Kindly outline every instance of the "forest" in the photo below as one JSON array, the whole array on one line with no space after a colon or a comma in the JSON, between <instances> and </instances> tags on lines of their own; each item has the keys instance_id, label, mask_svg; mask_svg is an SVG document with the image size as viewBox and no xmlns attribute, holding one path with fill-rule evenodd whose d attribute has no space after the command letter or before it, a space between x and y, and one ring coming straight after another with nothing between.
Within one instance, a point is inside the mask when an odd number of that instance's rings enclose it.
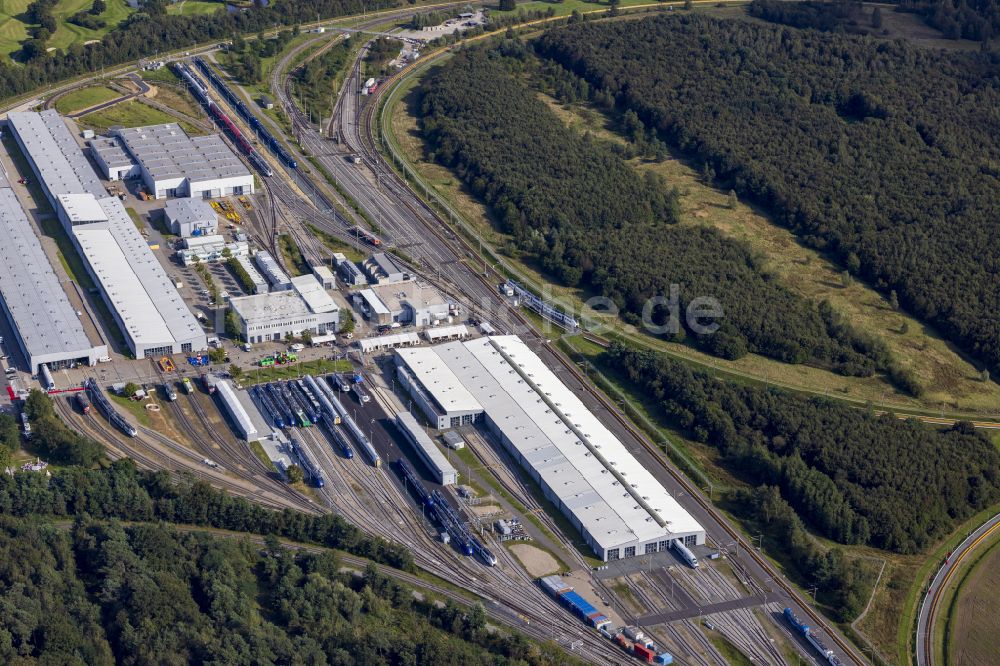
<instances>
[{"instance_id":1,"label":"forest","mask_svg":"<svg viewBox=\"0 0 1000 666\"><path fill-rule=\"evenodd\" d=\"M863 4L858 0L834 0L833 2L821 0L805 0L801 2L790 3L782 0L753 0L748 8L748 13L752 16L776 23L781 23L800 28L808 28L826 31L836 31L860 34L867 34L867 28L871 28L875 31L881 27L882 17L881 8L876 7L870 19L866 18L863 12Z\"/></svg>"},{"instance_id":2,"label":"forest","mask_svg":"<svg viewBox=\"0 0 1000 666\"><path fill-rule=\"evenodd\" d=\"M51 470L51 475L27 473L0 476L0 514L18 517L41 516L60 518L87 515L94 518L140 521L163 521L275 536L339 549L401 569L412 569L412 554L405 547L368 536L336 514L310 515L290 510L274 511L214 489L207 483L168 473L139 471L131 459L120 459L101 469L73 467Z\"/></svg>"},{"instance_id":3,"label":"forest","mask_svg":"<svg viewBox=\"0 0 1000 666\"><path fill-rule=\"evenodd\" d=\"M902 9L919 13L927 23L939 29L948 37L954 39L962 38L979 41L986 41L1000 36L1000 0L904 0L899 4Z\"/></svg>"},{"instance_id":4,"label":"forest","mask_svg":"<svg viewBox=\"0 0 1000 666\"><path fill-rule=\"evenodd\" d=\"M691 438L719 449L722 465L750 484L775 486L803 520L822 535L843 544L865 544L902 553L915 553L950 531L957 523L1000 499L1000 450L967 422L939 430L889 414L880 415L824 398L804 398L780 389L724 381L665 356L645 351L634 351L616 342L607 353L608 364L659 403L664 418Z\"/></svg>"},{"instance_id":5,"label":"forest","mask_svg":"<svg viewBox=\"0 0 1000 666\"><path fill-rule=\"evenodd\" d=\"M180 532L165 524L123 524L80 515L68 529L60 529L33 518L0 517L0 617L0 661L6 664L261 664L353 665L358 664L558 664L574 661L554 645L540 646L518 634L488 630L486 611L480 603L467 608L450 603L438 605L383 574L371 563L361 572L344 571L334 552L295 552L282 547L276 539L267 539L263 547L247 540L215 538L207 534Z\"/></svg>"},{"instance_id":6,"label":"forest","mask_svg":"<svg viewBox=\"0 0 1000 666\"><path fill-rule=\"evenodd\" d=\"M235 34L253 34L279 26L292 26L324 18L375 11L400 6L398 0L284 0L267 4L257 3L244 11L230 12L222 11L207 15L186 16L166 14L165 0L145 0L142 11L136 12L97 42L86 44L74 44L64 51L60 49L48 53L45 41L50 31L25 42L22 57L23 65L0 61L0 98L9 98L60 80L160 53L164 53L205 42L231 39ZM48 0L39 0L38 7L44 9Z\"/></svg>"},{"instance_id":7,"label":"forest","mask_svg":"<svg viewBox=\"0 0 1000 666\"><path fill-rule=\"evenodd\" d=\"M104 459L104 452L101 444L83 434L69 428L56 413L50 397L38 389L33 389L25 402L25 413L29 416L32 428L32 435L25 445L30 452L52 463L63 465L75 465L89 467Z\"/></svg>"},{"instance_id":8,"label":"forest","mask_svg":"<svg viewBox=\"0 0 1000 666\"><path fill-rule=\"evenodd\" d=\"M990 250L1000 229L1000 134L996 130L995 109L1000 108L1000 62L988 53L931 51L906 44L685 14L650 18L624 23L588 23L550 30L536 42L537 52L569 69L609 97L620 110L632 110L669 145L712 172L720 186L732 189L771 212L776 220L885 293L895 291L903 308L937 327L949 339L985 363L995 376L1000 368L1000 288L997 253ZM789 322L786 330L795 331L799 322Z\"/></svg>"},{"instance_id":9,"label":"forest","mask_svg":"<svg viewBox=\"0 0 1000 666\"><path fill-rule=\"evenodd\" d=\"M603 144L567 128L524 82L525 71L536 65L523 43L508 39L495 51L477 48L460 52L420 85L420 126L429 146L429 157L452 169L496 214L504 230L512 234L519 249L565 285L586 287L613 300L626 320L638 324L646 301L655 296L669 296L671 283L678 285L681 313L695 297L712 296L720 300L724 313L719 330L712 335L691 335L688 339L718 357L737 358L751 351L789 362L809 363L854 375L869 375L889 364L886 352L875 342L860 337L825 304L817 307L763 276L748 248L711 229L677 225L677 193L651 171L641 176ZM663 325L669 309L659 304L652 312L653 323ZM683 326L673 338L686 339Z\"/></svg>"}]
</instances>

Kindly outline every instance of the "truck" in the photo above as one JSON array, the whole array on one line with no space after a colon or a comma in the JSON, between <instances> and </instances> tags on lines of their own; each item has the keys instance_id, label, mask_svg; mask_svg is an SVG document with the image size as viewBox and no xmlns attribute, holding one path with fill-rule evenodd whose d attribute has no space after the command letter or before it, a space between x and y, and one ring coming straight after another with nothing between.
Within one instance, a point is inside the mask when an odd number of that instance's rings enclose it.
<instances>
[{"instance_id":1,"label":"truck","mask_svg":"<svg viewBox=\"0 0 1000 666\"><path fill-rule=\"evenodd\" d=\"M290 352L297 353L302 351L305 349L305 345L301 343L294 343L288 347Z\"/></svg>"}]
</instances>

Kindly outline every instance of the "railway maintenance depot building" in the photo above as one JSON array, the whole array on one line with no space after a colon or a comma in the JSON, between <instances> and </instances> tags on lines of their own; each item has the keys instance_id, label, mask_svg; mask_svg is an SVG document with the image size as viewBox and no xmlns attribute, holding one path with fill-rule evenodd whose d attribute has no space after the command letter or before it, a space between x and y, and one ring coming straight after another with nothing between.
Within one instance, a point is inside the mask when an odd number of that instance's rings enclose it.
<instances>
[{"instance_id":1,"label":"railway maintenance depot building","mask_svg":"<svg viewBox=\"0 0 1000 666\"><path fill-rule=\"evenodd\" d=\"M207 348L207 335L185 303L119 199L109 195L64 121L53 109L40 112L8 113L8 124L46 194L122 332L130 349L136 358L200 351Z\"/></svg>"},{"instance_id":2,"label":"railway maintenance depot building","mask_svg":"<svg viewBox=\"0 0 1000 666\"><path fill-rule=\"evenodd\" d=\"M136 164L143 182L155 198L176 197L211 198L254 193L254 177L247 167L218 134L190 137L175 122L159 125L114 130L114 134Z\"/></svg>"},{"instance_id":3,"label":"railway maintenance depot building","mask_svg":"<svg viewBox=\"0 0 1000 666\"><path fill-rule=\"evenodd\" d=\"M427 417L441 429L482 421L541 486L545 494L580 531L599 558L608 561L667 550L674 539L691 546L705 543L705 530L630 453L621 441L596 418L570 389L517 336L497 336L428 347L399 349L394 351L400 380Z\"/></svg>"}]
</instances>

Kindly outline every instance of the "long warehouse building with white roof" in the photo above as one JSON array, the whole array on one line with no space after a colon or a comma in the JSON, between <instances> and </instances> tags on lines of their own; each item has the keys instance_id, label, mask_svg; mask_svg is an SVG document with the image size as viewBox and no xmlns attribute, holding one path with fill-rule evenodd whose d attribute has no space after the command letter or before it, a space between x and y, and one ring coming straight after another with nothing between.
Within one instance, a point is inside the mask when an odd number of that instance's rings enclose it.
<instances>
[{"instance_id":1,"label":"long warehouse building with white roof","mask_svg":"<svg viewBox=\"0 0 1000 666\"><path fill-rule=\"evenodd\" d=\"M60 219L84 260L85 265L125 336L126 342L137 359L207 349L207 336L178 293L174 285L133 222L121 201L108 195L93 169L63 120L53 109L40 112L9 113L9 125Z\"/></svg>"},{"instance_id":2,"label":"long warehouse building with white roof","mask_svg":"<svg viewBox=\"0 0 1000 666\"><path fill-rule=\"evenodd\" d=\"M630 453L623 444L517 336L499 336L422 348L400 349L395 352L401 379L432 421L453 426L482 420L541 486L546 496L565 514L601 559L608 561L667 550L675 539L688 546L705 543L705 530Z\"/></svg>"},{"instance_id":3,"label":"long warehouse building with white roof","mask_svg":"<svg viewBox=\"0 0 1000 666\"><path fill-rule=\"evenodd\" d=\"M107 355L107 345L93 344L88 337L75 309L71 304L40 243L16 194L12 189L5 174L0 173L0 233L4 240L4 248L0 255L0 269L5 277L0 282L0 304L13 329L15 338L27 361L32 374L38 373L42 364L55 369L77 363L95 365L98 359Z\"/></svg>"}]
</instances>

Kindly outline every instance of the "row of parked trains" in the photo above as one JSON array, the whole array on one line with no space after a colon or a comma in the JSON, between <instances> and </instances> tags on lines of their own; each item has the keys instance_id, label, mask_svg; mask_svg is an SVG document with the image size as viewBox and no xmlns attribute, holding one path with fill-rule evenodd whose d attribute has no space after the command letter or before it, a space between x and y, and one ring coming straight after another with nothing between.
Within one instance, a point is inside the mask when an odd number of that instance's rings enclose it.
<instances>
[{"instance_id":1,"label":"row of parked trains","mask_svg":"<svg viewBox=\"0 0 1000 666\"><path fill-rule=\"evenodd\" d=\"M177 62L172 65L175 71L181 79L185 81L193 95L206 109L219 126L226 132L237 147L247 158L258 172L267 177L273 176L273 172L268 163L220 106L210 99L207 86L188 64L181 62ZM297 163L281 148L284 157L278 156L290 168L297 168ZM258 126L261 121L257 120Z\"/></svg>"},{"instance_id":2,"label":"row of parked trains","mask_svg":"<svg viewBox=\"0 0 1000 666\"><path fill-rule=\"evenodd\" d=\"M300 380L271 383L250 388L250 396L275 427L282 429L323 425L336 452L348 459L355 457L351 441L360 449L369 463L376 467L381 467L381 458L368 438L336 396L328 378L307 376ZM303 468L316 486L321 487L324 483L318 467L311 461L306 464L309 455L305 447L293 445L293 454L303 462ZM361 390L355 392L362 401L368 394ZM355 388L362 382L359 374L354 383Z\"/></svg>"},{"instance_id":3,"label":"row of parked trains","mask_svg":"<svg viewBox=\"0 0 1000 666\"><path fill-rule=\"evenodd\" d=\"M286 166L291 169L297 169L297 162L277 139L250 110L242 100L230 88L202 57L195 57L194 61L199 70L210 80L213 85L231 106L250 127L262 143Z\"/></svg>"},{"instance_id":4,"label":"row of parked trains","mask_svg":"<svg viewBox=\"0 0 1000 666\"><path fill-rule=\"evenodd\" d=\"M429 491L410 466L401 458L396 464L399 473L407 489L411 491L433 521L447 534L449 538L465 556L477 555L485 564L492 567L497 565L497 558L479 539L468 530L458 514L439 490Z\"/></svg>"}]
</instances>

